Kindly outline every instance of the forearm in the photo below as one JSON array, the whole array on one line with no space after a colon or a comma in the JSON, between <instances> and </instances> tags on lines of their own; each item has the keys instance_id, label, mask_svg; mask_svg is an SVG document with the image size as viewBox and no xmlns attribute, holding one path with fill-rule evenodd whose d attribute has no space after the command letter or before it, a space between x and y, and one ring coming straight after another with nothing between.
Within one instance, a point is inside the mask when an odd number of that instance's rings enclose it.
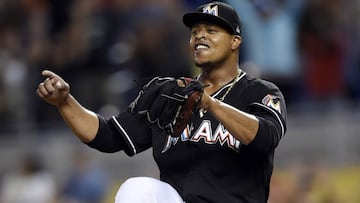
<instances>
[{"instance_id":1,"label":"forearm","mask_svg":"<svg viewBox=\"0 0 360 203\"><path fill-rule=\"evenodd\" d=\"M57 108L61 115L63 119L70 128L80 140L87 143L94 139L98 130L99 124L97 115L93 112L83 107L73 96L69 94L66 99L65 102L57 106Z\"/></svg>"},{"instance_id":2,"label":"forearm","mask_svg":"<svg viewBox=\"0 0 360 203\"><path fill-rule=\"evenodd\" d=\"M235 137L241 141L245 145L249 144L255 137L259 127L259 121L255 116L239 110L225 103L215 99L208 96L206 103L206 110L210 113L223 124L226 129Z\"/></svg>"}]
</instances>

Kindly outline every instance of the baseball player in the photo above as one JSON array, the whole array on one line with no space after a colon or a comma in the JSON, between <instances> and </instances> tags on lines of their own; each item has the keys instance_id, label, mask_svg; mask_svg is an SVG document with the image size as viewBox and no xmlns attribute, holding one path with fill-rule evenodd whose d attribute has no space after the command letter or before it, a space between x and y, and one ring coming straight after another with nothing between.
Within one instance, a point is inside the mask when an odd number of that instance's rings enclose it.
<instances>
[{"instance_id":1,"label":"baseball player","mask_svg":"<svg viewBox=\"0 0 360 203\"><path fill-rule=\"evenodd\" d=\"M70 94L70 87L61 77L48 70L43 71L42 75L47 78L38 86L37 94L47 102L56 106L65 121L79 139L89 146L103 152L113 153L123 150L127 155L132 156L152 147L154 158L160 171L160 180L144 177L131 178L124 182L117 193L115 203L136 202L180 202L193 203L212 202L217 203L250 202L254 203L268 202L269 188L273 167L274 152L286 130L286 107L282 93L273 83L249 76L239 66L239 48L242 41L240 20L235 10L229 5L218 1L200 6L196 11L183 15L183 22L190 30L190 40L189 44L195 65L201 69L200 74L195 78L185 78L157 77L145 83L138 96L125 111L108 119L85 108Z\"/></svg>"}]
</instances>

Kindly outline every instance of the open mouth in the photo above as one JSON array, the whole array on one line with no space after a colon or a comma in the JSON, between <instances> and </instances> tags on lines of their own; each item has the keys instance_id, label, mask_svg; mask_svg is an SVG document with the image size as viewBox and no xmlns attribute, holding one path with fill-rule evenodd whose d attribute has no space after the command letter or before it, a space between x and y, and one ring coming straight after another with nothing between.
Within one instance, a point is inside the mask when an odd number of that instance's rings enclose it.
<instances>
[{"instance_id":1,"label":"open mouth","mask_svg":"<svg viewBox=\"0 0 360 203\"><path fill-rule=\"evenodd\" d=\"M207 45L205 44L198 44L196 45L195 46L195 51L204 50L211 48Z\"/></svg>"}]
</instances>

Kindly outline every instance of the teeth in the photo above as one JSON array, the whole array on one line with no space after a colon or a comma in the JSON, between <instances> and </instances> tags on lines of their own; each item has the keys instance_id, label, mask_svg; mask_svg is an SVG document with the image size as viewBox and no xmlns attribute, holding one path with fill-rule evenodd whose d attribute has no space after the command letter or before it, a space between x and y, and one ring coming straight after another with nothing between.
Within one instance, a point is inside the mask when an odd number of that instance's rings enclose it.
<instances>
[{"instance_id":1,"label":"teeth","mask_svg":"<svg viewBox=\"0 0 360 203\"><path fill-rule=\"evenodd\" d=\"M197 45L196 48L196 50L201 49L207 49L209 47L205 45Z\"/></svg>"}]
</instances>

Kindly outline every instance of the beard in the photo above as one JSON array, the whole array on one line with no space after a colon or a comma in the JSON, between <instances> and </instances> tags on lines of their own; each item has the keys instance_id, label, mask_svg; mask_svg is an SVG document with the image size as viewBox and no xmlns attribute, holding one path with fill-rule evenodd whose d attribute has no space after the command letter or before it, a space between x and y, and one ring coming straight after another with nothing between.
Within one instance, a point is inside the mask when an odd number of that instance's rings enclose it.
<instances>
[{"instance_id":1,"label":"beard","mask_svg":"<svg viewBox=\"0 0 360 203\"><path fill-rule=\"evenodd\" d=\"M213 65L213 63L211 62L204 62L200 63L195 61L194 63L196 67L202 68L206 68L214 66Z\"/></svg>"},{"instance_id":2,"label":"beard","mask_svg":"<svg viewBox=\"0 0 360 203\"><path fill-rule=\"evenodd\" d=\"M199 62L195 60L194 63L196 67L203 69L212 69L220 66L224 63L226 59L221 59L223 60L213 61L209 61Z\"/></svg>"}]
</instances>

